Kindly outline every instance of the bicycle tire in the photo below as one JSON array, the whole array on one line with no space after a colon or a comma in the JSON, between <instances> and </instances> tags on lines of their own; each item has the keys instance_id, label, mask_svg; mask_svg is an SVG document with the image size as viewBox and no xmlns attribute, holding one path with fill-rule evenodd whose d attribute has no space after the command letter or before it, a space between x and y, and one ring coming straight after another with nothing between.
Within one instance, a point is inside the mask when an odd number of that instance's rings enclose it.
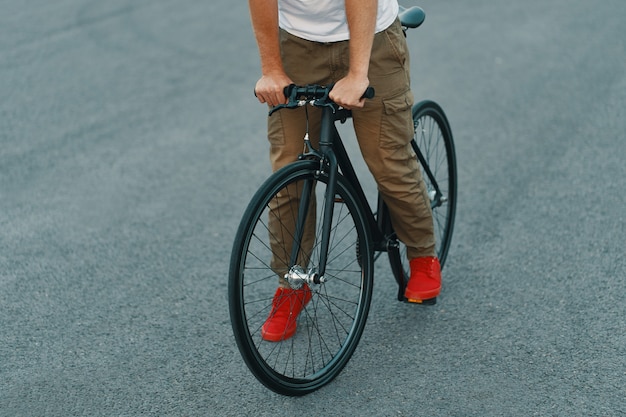
<instances>
[{"instance_id":1,"label":"bicycle tire","mask_svg":"<svg viewBox=\"0 0 626 417\"><path fill-rule=\"evenodd\" d=\"M364 213L352 188L343 177L339 174L335 193L332 229L324 282L310 285L312 299L299 316L297 332L292 338L278 342L267 342L262 339L260 329L271 308L273 294L278 284L277 274L270 264L272 253L268 221L271 203L281 191L292 190L305 181L312 181L316 189L314 202L322 208L328 177L319 174L319 162L301 161L289 165L273 174L260 188L251 201L242 218L232 249L229 278L229 303L231 322L238 347L247 365L256 378L267 387L280 394L292 396L304 395L320 388L335 378L347 363L356 348L364 328L371 300L373 281L373 248ZM305 269L317 267L323 210L317 210L314 243Z\"/></svg>"},{"instance_id":2,"label":"bicycle tire","mask_svg":"<svg viewBox=\"0 0 626 417\"><path fill-rule=\"evenodd\" d=\"M456 212L457 196L457 172L455 148L451 129L447 118L441 107L435 102L427 100L414 104L412 111L415 133L411 144L417 155L418 149L433 177L432 179L427 174L422 163L420 163L422 174L431 198L436 244L436 253L443 269L450 248ZM410 275L409 262L404 244L400 241L398 247L389 250L389 259L393 275L401 287L397 298L403 301L403 292ZM441 200L433 201L434 191L433 178L446 201ZM385 222L391 229L388 233L393 234L390 220Z\"/></svg>"}]
</instances>

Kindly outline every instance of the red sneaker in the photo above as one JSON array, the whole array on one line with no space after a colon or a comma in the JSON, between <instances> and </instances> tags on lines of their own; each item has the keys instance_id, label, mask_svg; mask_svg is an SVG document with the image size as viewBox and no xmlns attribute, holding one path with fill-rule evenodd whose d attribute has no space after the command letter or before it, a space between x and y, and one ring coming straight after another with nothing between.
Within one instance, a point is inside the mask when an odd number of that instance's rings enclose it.
<instances>
[{"instance_id":1,"label":"red sneaker","mask_svg":"<svg viewBox=\"0 0 626 417\"><path fill-rule=\"evenodd\" d=\"M441 288L441 276L439 260L435 257L420 257L410 260L411 275L405 290L405 297L408 302L424 304L434 304Z\"/></svg>"},{"instance_id":2,"label":"red sneaker","mask_svg":"<svg viewBox=\"0 0 626 417\"><path fill-rule=\"evenodd\" d=\"M267 341L277 342L291 338L295 334L297 325L296 320L301 311L308 303L311 299L311 292L308 286L304 285L301 289L296 290L283 288L278 288L274 296L273 302L273 306L268 318L263 325L261 329L262 338Z\"/></svg>"}]
</instances>

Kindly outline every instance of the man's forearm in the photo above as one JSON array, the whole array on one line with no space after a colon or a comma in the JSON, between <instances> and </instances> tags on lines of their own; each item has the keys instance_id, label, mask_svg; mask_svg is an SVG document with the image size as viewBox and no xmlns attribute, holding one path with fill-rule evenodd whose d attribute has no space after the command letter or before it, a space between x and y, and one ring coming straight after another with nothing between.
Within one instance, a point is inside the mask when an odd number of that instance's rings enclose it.
<instances>
[{"instance_id":1,"label":"man's forearm","mask_svg":"<svg viewBox=\"0 0 626 417\"><path fill-rule=\"evenodd\" d=\"M249 6L253 29L259 50L262 74L266 75L278 72L282 72L283 68L280 54L278 20L278 4L277 0L249 0Z\"/></svg>"},{"instance_id":2,"label":"man's forearm","mask_svg":"<svg viewBox=\"0 0 626 417\"><path fill-rule=\"evenodd\" d=\"M373 41L375 31L378 6L378 0L345 0L346 13L350 34L350 73L355 76L367 76Z\"/></svg>"}]
</instances>

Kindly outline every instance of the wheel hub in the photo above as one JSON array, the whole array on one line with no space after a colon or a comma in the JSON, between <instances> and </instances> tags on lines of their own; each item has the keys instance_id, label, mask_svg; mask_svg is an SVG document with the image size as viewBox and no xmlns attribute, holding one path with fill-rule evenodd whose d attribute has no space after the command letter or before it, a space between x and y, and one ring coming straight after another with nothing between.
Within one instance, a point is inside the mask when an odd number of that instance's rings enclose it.
<instances>
[{"instance_id":1,"label":"wheel hub","mask_svg":"<svg viewBox=\"0 0 626 417\"><path fill-rule=\"evenodd\" d=\"M320 277L316 269L312 268L305 272L303 268L298 265L293 265L290 270L284 277L288 282L292 289L300 289L305 283L309 285L316 284L320 284L326 281L325 280L324 277Z\"/></svg>"}]
</instances>

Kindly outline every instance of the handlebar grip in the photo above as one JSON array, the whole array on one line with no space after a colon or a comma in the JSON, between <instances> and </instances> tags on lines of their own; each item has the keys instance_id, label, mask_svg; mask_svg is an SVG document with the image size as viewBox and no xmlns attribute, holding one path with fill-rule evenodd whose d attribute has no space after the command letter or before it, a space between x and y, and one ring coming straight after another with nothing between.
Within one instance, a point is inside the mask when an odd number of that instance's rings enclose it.
<instances>
[{"instance_id":1,"label":"handlebar grip","mask_svg":"<svg viewBox=\"0 0 626 417\"><path fill-rule=\"evenodd\" d=\"M375 91L373 87L368 87L364 93L362 97L363 98L368 99L372 99L375 95Z\"/></svg>"},{"instance_id":2,"label":"handlebar grip","mask_svg":"<svg viewBox=\"0 0 626 417\"><path fill-rule=\"evenodd\" d=\"M290 97L291 93L296 86L295 84L290 84L284 88L283 93L287 98ZM254 91L254 96L257 97L256 88Z\"/></svg>"},{"instance_id":3,"label":"handlebar grip","mask_svg":"<svg viewBox=\"0 0 626 417\"><path fill-rule=\"evenodd\" d=\"M285 87L284 88L283 93L286 98L288 98L290 97L293 90L293 89L297 87L296 84L291 84Z\"/></svg>"}]
</instances>

